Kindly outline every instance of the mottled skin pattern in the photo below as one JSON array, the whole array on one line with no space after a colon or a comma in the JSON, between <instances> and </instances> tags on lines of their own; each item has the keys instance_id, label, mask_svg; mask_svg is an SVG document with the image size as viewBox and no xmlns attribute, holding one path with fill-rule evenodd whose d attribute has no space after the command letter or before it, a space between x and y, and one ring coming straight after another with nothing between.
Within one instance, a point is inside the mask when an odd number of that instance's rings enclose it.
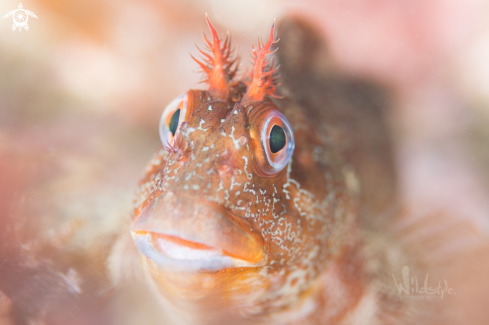
<instances>
[{"instance_id":1,"label":"mottled skin pattern","mask_svg":"<svg viewBox=\"0 0 489 325\"><path fill-rule=\"evenodd\" d=\"M178 138L169 150L161 149L153 157L137 190L132 221L137 220L145 207L159 197L203 203L226 212L233 223L238 225L262 244L267 254L266 263L262 266L182 273L160 268L148 258L141 259L149 281L159 297L169 317L176 323L215 324L249 324L283 324L287 323L320 324L338 323L347 324L380 322L378 302L382 297L373 287L374 281L364 265L368 258L362 250L362 232L358 227L364 219L379 217L393 199L393 171L388 140L379 110L383 102L364 95L362 84L345 79L340 87L319 76L314 64L320 41L307 43L315 34L294 20L279 25L286 52L278 52L278 58L283 67L283 85L279 90L283 98L236 102L235 98L243 98L247 87L236 82L225 97L214 91L188 90L188 116L180 126ZM295 138L295 152L285 169L265 176L260 169L266 158L260 154L260 122L269 111L281 111L291 124ZM309 56L296 61L294 51L301 51ZM375 187L371 179L386 186ZM312 35L299 35L307 31Z\"/></svg>"}]
</instances>

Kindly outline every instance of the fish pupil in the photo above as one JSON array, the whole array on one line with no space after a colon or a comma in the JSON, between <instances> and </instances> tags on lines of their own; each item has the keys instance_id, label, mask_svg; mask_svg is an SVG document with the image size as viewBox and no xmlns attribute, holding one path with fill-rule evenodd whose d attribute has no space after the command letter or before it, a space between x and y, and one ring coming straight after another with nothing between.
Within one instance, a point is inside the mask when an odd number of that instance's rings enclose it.
<instances>
[{"instance_id":1,"label":"fish pupil","mask_svg":"<svg viewBox=\"0 0 489 325\"><path fill-rule=\"evenodd\" d=\"M271 130L270 135L269 141L270 145L270 149L272 153L276 153L283 149L285 146L286 142L286 138L284 130L280 126L276 125L274 125Z\"/></svg>"},{"instance_id":2,"label":"fish pupil","mask_svg":"<svg viewBox=\"0 0 489 325\"><path fill-rule=\"evenodd\" d=\"M168 127L173 136L175 136L179 122L180 115L181 111L181 109L179 109L175 111L172 116Z\"/></svg>"}]
</instances>

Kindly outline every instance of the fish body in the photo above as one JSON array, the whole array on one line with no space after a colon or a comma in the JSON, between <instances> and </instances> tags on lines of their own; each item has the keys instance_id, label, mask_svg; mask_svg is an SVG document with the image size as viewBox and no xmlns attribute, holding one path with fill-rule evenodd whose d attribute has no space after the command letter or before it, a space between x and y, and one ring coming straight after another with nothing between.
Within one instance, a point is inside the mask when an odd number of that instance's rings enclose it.
<instances>
[{"instance_id":1,"label":"fish body","mask_svg":"<svg viewBox=\"0 0 489 325\"><path fill-rule=\"evenodd\" d=\"M131 232L147 282L157 297L169 319L176 324L334 324L380 323L403 310L403 305L380 302L389 299L378 288L377 260L371 260L364 237L395 201L395 178L389 138L382 117L382 110L386 104L381 93L367 83L343 76L320 64L326 59L321 56L324 45L314 29L296 19L289 19L279 24L283 45L277 54L281 69L281 86L277 88L276 66L269 61L276 38L273 26L267 43L261 42L253 49L254 66L247 79L236 80L236 63L229 39L222 41L208 19L213 41L205 39L209 52L202 52L206 61L197 63L203 68L207 90L190 90L168 105L162 116L160 132L164 146L151 160L137 190L132 217Z\"/></svg>"}]
</instances>

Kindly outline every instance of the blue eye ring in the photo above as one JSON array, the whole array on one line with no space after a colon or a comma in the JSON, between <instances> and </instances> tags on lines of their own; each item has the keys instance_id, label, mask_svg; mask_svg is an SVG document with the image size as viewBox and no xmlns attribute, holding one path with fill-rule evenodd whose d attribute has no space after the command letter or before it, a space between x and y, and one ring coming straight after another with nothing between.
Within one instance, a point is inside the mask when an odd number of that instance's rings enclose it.
<instances>
[{"instance_id":1,"label":"blue eye ring","mask_svg":"<svg viewBox=\"0 0 489 325\"><path fill-rule=\"evenodd\" d=\"M265 118L265 122L262 124L261 131L261 145L265 154L267 161L271 168L269 171L263 171L267 174L274 174L282 170L288 163L293 153L295 146L295 141L291 126L285 116L277 110L271 110ZM275 153L272 151L270 138L272 131L275 126L281 127L285 135L285 145Z\"/></svg>"}]
</instances>

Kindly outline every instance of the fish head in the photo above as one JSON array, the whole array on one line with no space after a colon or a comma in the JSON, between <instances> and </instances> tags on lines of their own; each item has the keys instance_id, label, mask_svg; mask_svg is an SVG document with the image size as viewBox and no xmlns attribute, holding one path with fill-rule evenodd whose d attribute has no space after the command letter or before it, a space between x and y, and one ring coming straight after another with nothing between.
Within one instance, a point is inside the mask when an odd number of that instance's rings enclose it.
<instances>
[{"instance_id":1,"label":"fish head","mask_svg":"<svg viewBox=\"0 0 489 325\"><path fill-rule=\"evenodd\" d=\"M312 159L316 137L299 122L301 113L291 114L296 123L292 125L283 113L293 111L285 99L271 99L276 85L271 79L273 69L265 70L266 58L275 39L272 28L269 41L254 50L255 67L249 81L230 84L224 91L210 82L207 90L191 90L172 101L164 110L160 124L160 136L165 147L155 154L137 190L132 219L131 234L140 253L145 271L154 289L162 299L176 308L182 303L196 303L208 313L216 306L220 313L228 307L241 314L262 315L295 303L309 291L332 255L337 251L340 219L345 218L348 195L342 190L328 191L328 186L335 189L342 188L341 181L335 179L322 163L322 159ZM220 42L209 22L214 38L214 45ZM224 86L230 83L222 72ZM301 136L296 142L294 127Z\"/></svg>"}]
</instances>

